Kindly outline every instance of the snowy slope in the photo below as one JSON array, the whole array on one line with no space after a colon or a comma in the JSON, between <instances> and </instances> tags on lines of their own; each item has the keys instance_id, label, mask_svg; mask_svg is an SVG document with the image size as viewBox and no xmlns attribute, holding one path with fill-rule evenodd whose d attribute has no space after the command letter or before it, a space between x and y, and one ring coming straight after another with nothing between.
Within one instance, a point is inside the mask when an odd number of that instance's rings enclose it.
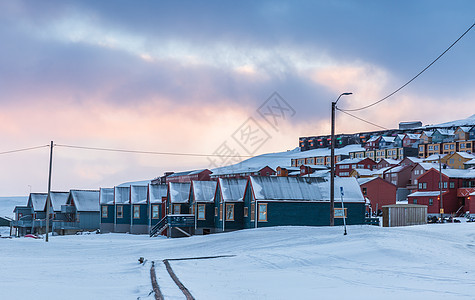
<instances>
[{"instance_id":1,"label":"snowy slope","mask_svg":"<svg viewBox=\"0 0 475 300\"><path fill-rule=\"evenodd\" d=\"M28 197L26 196L20 196L16 197L0 197L0 216L5 216L11 218L13 218L14 214L13 211L16 205L17 206L25 206L27 205Z\"/></svg>"},{"instance_id":2,"label":"snowy slope","mask_svg":"<svg viewBox=\"0 0 475 300\"><path fill-rule=\"evenodd\" d=\"M429 125L421 127L421 128L425 128L427 129L435 127L449 127L468 126L475 126L475 114L465 119L457 120L439 124L433 125Z\"/></svg>"},{"instance_id":3,"label":"snowy slope","mask_svg":"<svg viewBox=\"0 0 475 300\"><path fill-rule=\"evenodd\" d=\"M239 163L233 165L212 169L213 173L244 172L250 169L260 168L267 166L275 170L279 166L285 167L291 165L291 159L324 156L330 156L330 148L314 149L301 152L298 147L295 149L283 152L271 153L259 155L245 160ZM343 154L347 155L351 152L365 150L359 145L350 145L342 148L335 149L335 154L338 155Z\"/></svg>"},{"instance_id":4,"label":"snowy slope","mask_svg":"<svg viewBox=\"0 0 475 300\"><path fill-rule=\"evenodd\" d=\"M475 242L474 223L440 224L394 228L386 228L370 226L349 226L348 235L344 237L342 227L287 227L265 228L179 239L151 238L136 235L114 234L50 237L50 243L26 238L0 239L0 269L0 293L3 299L152 299L149 273L151 260L156 261L158 282L166 299L185 299L168 275L161 260L168 258L177 258L222 255L235 255L231 257L199 260L170 261L175 273L197 299L426 299L474 299ZM145 265L138 264L137 259L142 256L148 260Z\"/></svg>"}]
</instances>

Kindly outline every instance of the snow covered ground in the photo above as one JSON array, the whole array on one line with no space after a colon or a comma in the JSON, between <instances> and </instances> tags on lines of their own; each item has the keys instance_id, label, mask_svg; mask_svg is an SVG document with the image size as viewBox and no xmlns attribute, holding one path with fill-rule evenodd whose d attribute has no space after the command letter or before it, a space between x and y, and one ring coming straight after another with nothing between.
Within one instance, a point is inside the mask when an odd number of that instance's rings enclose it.
<instances>
[{"instance_id":1,"label":"snow covered ground","mask_svg":"<svg viewBox=\"0 0 475 300\"><path fill-rule=\"evenodd\" d=\"M152 299L149 271L152 259L157 262L157 280L166 299L185 299L171 280L160 260L167 258L178 258L223 255L234 255L233 257L199 260L171 261L172 268L183 283L197 299L475 299L475 223L434 224L419 226L392 228L368 226L350 226L348 235L344 237L342 227L282 227L245 230L229 233L178 239L152 238L145 236L121 234L109 234L50 237L50 242L28 238L0 239L0 294L3 299ZM137 260L142 256L148 260L144 265L140 265Z\"/></svg>"}]
</instances>

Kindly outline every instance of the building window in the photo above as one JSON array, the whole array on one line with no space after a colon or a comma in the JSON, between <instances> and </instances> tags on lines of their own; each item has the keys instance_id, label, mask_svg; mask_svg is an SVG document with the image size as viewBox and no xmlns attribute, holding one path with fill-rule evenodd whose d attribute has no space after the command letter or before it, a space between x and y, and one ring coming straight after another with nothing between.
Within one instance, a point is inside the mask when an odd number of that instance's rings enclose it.
<instances>
[{"instance_id":1,"label":"building window","mask_svg":"<svg viewBox=\"0 0 475 300\"><path fill-rule=\"evenodd\" d=\"M434 150L439 150L439 146L437 145L435 145L434 148Z\"/></svg>"},{"instance_id":2,"label":"building window","mask_svg":"<svg viewBox=\"0 0 475 300\"><path fill-rule=\"evenodd\" d=\"M449 161L450 164L454 164L454 160L452 157Z\"/></svg>"},{"instance_id":3,"label":"building window","mask_svg":"<svg viewBox=\"0 0 475 300\"><path fill-rule=\"evenodd\" d=\"M122 205L118 205L117 208L117 218L123 218L123 207Z\"/></svg>"},{"instance_id":4,"label":"building window","mask_svg":"<svg viewBox=\"0 0 475 300\"><path fill-rule=\"evenodd\" d=\"M107 218L108 216L108 207L106 206L102 206L102 218Z\"/></svg>"},{"instance_id":5,"label":"building window","mask_svg":"<svg viewBox=\"0 0 475 300\"><path fill-rule=\"evenodd\" d=\"M431 198L429 198L429 206L432 206L433 204L433 199Z\"/></svg>"},{"instance_id":6,"label":"building window","mask_svg":"<svg viewBox=\"0 0 475 300\"><path fill-rule=\"evenodd\" d=\"M267 204L258 204L258 221L263 222L267 222Z\"/></svg>"},{"instance_id":7,"label":"building window","mask_svg":"<svg viewBox=\"0 0 475 300\"><path fill-rule=\"evenodd\" d=\"M234 221L234 204L226 204L226 221Z\"/></svg>"},{"instance_id":8,"label":"building window","mask_svg":"<svg viewBox=\"0 0 475 300\"><path fill-rule=\"evenodd\" d=\"M205 217L205 204L198 204L197 211L198 214L197 217L198 220L203 220L207 219Z\"/></svg>"},{"instance_id":9,"label":"building window","mask_svg":"<svg viewBox=\"0 0 475 300\"><path fill-rule=\"evenodd\" d=\"M223 220L223 205L220 204L219 209L219 216L220 220Z\"/></svg>"},{"instance_id":10,"label":"building window","mask_svg":"<svg viewBox=\"0 0 475 300\"><path fill-rule=\"evenodd\" d=\"M451 150L455 148L455 145L454 144L450 144L450 148Z\"/></svg>"},{"instance_id":11,"label":"building window","mask_svg":"<svg viewBox=\"0 0 475 300\"><path fill-rule=\"evenodd\" d=\"M427 189L427 183L425 182L423 182L423 189Z\"/></svg>"},{"instance_id":12,"label":"building window","mask_svg":"<svg viewBox=\"0 0 475 300\"><path fill-rule=\"evenodd\" d=\"M255 203L251 203L251 214L250 218L252 222L253 221L255 220Z\"/></svg>"},{"instance_id":13,"label":"building window","mask_svg":"<svg viewBox=\"0 0 475 300\"><path fill-rule=\"evenodd\" d=\"M418 189L422 189L423 187L422 188L422 183L419 183L418 185Z\"/></svg>"},{"instance_id":14,"label":"building window","mask_svg":"<svg viewBox=\"0 0 475 300\"><path fill-rule=\"evenodd\" d=\"M244 207L244 217L248 217L248 207Z\"/></svg>"},{"instance_id":15,"label":"building window","mask_svg":"<svg viewBox=\"0 0 475 300\"><path fill-rule=\"evenodd\" d=\"M159 217L159 205L152 205L152 219L158 219Z\"/></svg>"},{"instance_id":16,"label":"building window","mask_svg":"<svg viewBox=\"0 0 475 300\"><path fill-rule=\"evenodd\" d=\"M449 149L449 145L447 144L444 145L444 150L448 150Z\"/></svg>"},{"instance_id":17,"label":"building window","mask_svg":"<svg viewBox=\"0 0 475 300\"><path fill-rule=\"evenodd\" d=\"M368 195L367 194L367 188L365 187L363 187L362 190L364 196Z\"/></svg>"},{"instance_id":18,"label":"building window","mask_svg":"<svg viewBox=\"0 0 475 300\"><path fill-rule=\"evenodd\" d=\"M215 207L215 217L219 216L218 215L218 207Z\"/></svg>"},{"instance_id":19,"label":"building window","mask_svg":"<svg viewBox=\"0 0 475 300\"><path fill-rule=\"evenodd\" d=\"M442 186L444 187L442 188L447 188L448 185L447 182L443 182ZM438 187L441 188L441 184L440 181Z\"/></svg>"},{"instance_id":20,"label":"building window","mask_svg":"<svg viewBox=\"0 0 475 300\"><path fill-rule=\"evenodd\" d=\"M465 143L461 143L460 145L460 149L464 149L465 147Z\"/></svg>"},{"instance_id":21,"label":"building window","mask_svg":"<svg viewBox=\"0 0 475 300\"><path fill-rule=\"evenodd\" d=\"M450 182L449 185L450 188L455 188L455 182Z\"/></svg>"},{"instance_id":22,"label":"building window","mask_svg":"<svg viewBox=\"0 0 475 300\"><path fill-rule=\"evenodd\" d=\"M417 204L417 199L415 197L413 200L413 204Z\"/></svg>"},{"instance_id":23,"label":"building window","mask_svg":"<svg viewBox=\"0 0 475 300\"><path fill-rule=\"evenodd\" d=\"M180 214L181 210L181 204L173 204L173 214Z\"/></svg>"},{"instance_id":24,"label":"building window","mask_svg":"<svg viewBox=\"0 0 475 300\"><path fill-rule=\"evenodd\" d=\"M135 219L139 219L140 217L140 206L138 205L134 205L133 208L133 218Z\"/></svg>"}]
</instances>

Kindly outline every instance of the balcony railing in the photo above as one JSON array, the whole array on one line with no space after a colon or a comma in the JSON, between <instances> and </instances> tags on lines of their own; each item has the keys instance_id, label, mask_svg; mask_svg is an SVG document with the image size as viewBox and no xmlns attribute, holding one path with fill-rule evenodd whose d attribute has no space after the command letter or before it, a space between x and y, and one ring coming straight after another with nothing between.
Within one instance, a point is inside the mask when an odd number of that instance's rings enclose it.
<instances>
[{"instance_id":1,"label":"balcony railing","mask_svg":"<svg viewBox=\"0 0 475 300\"><path fill-rule=\"evenodd\" d=\"M71 205L62 205L61 208L61 213L75 213L76 211L76 207Z\"/></svg>"},{"instance_id":2,"label":"balcony railing","mask_svg":"<svg viewBox=\"0 0 475 300\"><path fill-rule=\"evenodd\" d=\"M169 226L174 227L193 227L195 223L195 218L193 214L177 214L175 215L167 215L167 219Z\"/></svg>"}]
</instances>

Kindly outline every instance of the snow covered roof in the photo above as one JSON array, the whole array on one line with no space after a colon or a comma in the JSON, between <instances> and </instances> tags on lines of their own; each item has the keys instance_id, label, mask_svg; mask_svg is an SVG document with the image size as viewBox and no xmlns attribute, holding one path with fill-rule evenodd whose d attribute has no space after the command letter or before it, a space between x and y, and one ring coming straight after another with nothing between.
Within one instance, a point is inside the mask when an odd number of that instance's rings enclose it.
<instances>
[{"instance_id":1,"label":"snow covered roof","mask_svg":"<svg viewBox=\"0 0 475 300\"><path fill-rule=\"evenodd\" d=\"M431 137L433 135L434 131L425 131L424 130L423 135L427 135L425 136Z\"/></svg>"},{"instance_id":2,"label":"snow covered roof","mask_svg":"<svg viewBox=\"0 0 475 300\"><path fill-rule=\"evenodd\" d=\"M442 173L450 178L473 179L474 177L475 179L475 169L442 169Z\"/></svg>"},{"instance_id":3,"label":"snow covered roof","mask_svg":"<svg viewBox=\"0 0 475 300\"><path fill-rule=\"evenodd\" d=\"M409 139L413 139L416 140L420 139L421 135L422 134L417 134L407 133L406 135Z\"/></svg>"},{"instance_id":4,"label":"snow covered roof","mask_svg":"<svg viewBox=\"0 0 475 300\"><path fill-rule=\"evenodd\" d=\"M337 165L352 164L356 164L360 162L366 158L347 158L349 159L345 159L335 164Z\"/></svg>"},{"instance_id":5,"label":"snow covered roof","mask_svg":"<svg viewBox=\"0 0 475 300\"><path fill-rule=\"evenodd\" d=\"M207 170L208 169L201 169L199 170L186 171L175 173L174 173L168 176L169 177L174 177L188 175L195 175Z\"/></svg>"},{"instance_id":6,"label":"snow covered roof","mask_svg":"<svg viewBox=\"0 0 475 300\"><path fill-rule=\"evenodd\" d=\"M419 165L425 170L430 170L432 168L438 168L438 163L433 163L429 162L425 163L426 162L422 162L417 164Z\"/></svg>"},{"instance_id":7,"label":"snow covered roof","mask_svg":"<svg viewBox=\"0 0 475 300\"><path fill-rule=\"evenodd\" d=\"M239 167L224 169L218 170L214 172L211 176L212 177L227 175L237 174L256 173L269 166L258 166L256 167L243 167L239 168Z\"/></svg>"},{"instance_id":8,"label":"snow covered roof","mask_svg":"<svg viewBox=\"0 0 475 300\"><path fill-rule=\"evenodd\" d=\"M122 183L123 184L118 185L118 187L129 187L133 185L138 186L146 186L151 183L151 180L146 180L142 181L138 181Z\"/></svg>"},{"instance_id":9,"label":"snow covered roof","mask_svg":"<svg viewBox=\"0 0 475 300\"><path fill-rule=\"evenodd\" d=\"M33 207L33 210L36 211L43 211L45 207L47 199L47 193L30 193L28 201L28 206Z\"/></svg>"},{"instance_id":10,"label":"snow covered roof","mask_svg":"<svg viewBox=\"0 0 475 300\"><path fill-rule=\"evenodd\" d=\"M381 137L379 136L372 136L367 142L367 143L372 142L378 141L377 140Z\"/></svg>"},{"instance_id":11,"label":"snow covered roof","mask_svg":"<svg viewBox=\"0 0 475 300\"><path fill-rule=\"evenodd\" d=\"M248 180L242 179L225 179L221 178L217 180L219 185L220 186L222 198L225 202L231 202L242 201L243 199L245 189L247 181Z\"/></svg>"},{"instance_id":12,"label":"snow covered roof","mask_svg":"<svg viewBox=\"0 0 475 300\"><path fill-rule=\"evenodd\" d=\"M167 196L168 186L165 184L152 184L148 186L149 190L149 194L150 200L149 198L150 203L162 203L162 197L166 197Z\"/></svg>"},{"instance_id":13,"label":"snow covered roof","mask_svg":"<svg viewBox=\"0 0 475 300\"><path fill-rule=\"evenodd\" d=\"M381 141L390 143L394 142L395 138L395 137L382 136L381 139Z\"/></svg>"},{"instance_id":14,"label":"snow covered roof","mask_svg":"<svg viewBox=\"0 0 475 300\"><path fill-rule=\"evenodd\" d=\"M465 162L464 164L468 165L472 165L475 164L475 159L471 159L471 160Z\"/></svg>"},{"instance_id":15,"label":"snow covered roof","mask_svg":"<svg viewBox=\"0 0 475 300\"><path fill-rule=\"evenodd\" d=\"M455 133L455 131L453 130L443 128L439 128L435 130L437 131L436 132L440 133L442 135L448 136L456 134Z\"/></svg>"},{"instance_id":16,"label":"snow covered roof","mask_svg":"<svg viewBox=\"0 0 475 300\"><path fill-rule=\"evenodd\" d=\"M441 154L433 154L427 157L428 158L423 159L424 162L431 161L440 160L438 159L443 157L443 155Z\"/></svg>"},{"instance_id":17,"label":"snow covered roof","mask_svg":"<svg viewBox=\"0 0 475 300\"><path fill-rule=\"evenodd\" d=\"M472 127L468 126L461 126L457 128L464 132L469 132Z\"/></svg>"},{"instance_id":18,"label":"snow covered roof","mask_svg":"<svg viewBox=\"0 0 475 300\"><path fill-rule=\"evenodd\" d=\"M317 201L330 201L330 182L320 178L284 177L255 177L251 176L250 181L253 188L256 200L264 200ZM335 194L337 199L340 194L340 187L344 188L344 202L365 202L359 185L355 178L350 177L348 178L335 178Z\"/></svg>"},{"instance_id":19,"label":"snow covered roof","mask_svg":"<svg viewBox=\"0 0 475 300\"><path fill-rule=\"evenodd\" d=\"M418 197L433 196L435 197L440 195L440 191L423 191L425 192L417 191L419 192L415 192L408 195L408 197ZM445 192L441 193L443 194L447 193Z\"/></svg>"},{"instance_id":20,"label":"snow covered roof","mask_svg":"<svg viewBox=\"0 0 475 300\"><path fill-rule=\"evenodd\" d=\"M191 183L180 183L170 182L169 185L168 196L169 194L169 201L172 203L188 203Z\"/></svg>"},{"instance_id":21,"label":"snow covered roof","mask_svg":"<svg viewBox=\"0 0 475 300\"><path fill-rule=\"evenodd\" d=\"M114 204L114 188L100 188L100 204Z\"/></svg>"},{"instance_id":22,"label":"snow covered roof","mask_svg":"<svg viewBox=\"0 0 475 300\"><path fill-rule=\"evenodd\" d=\"M51 192L50 195L51 199L50 199L52 207L54 212L60 212L61 210L61 206L66 204L69 196L69 192Z\"/></svg>"},{"instance_id":23,"label":"snow covered roof","mask_svg":"<svg viewBox=\"0 0 475 300\"><path fill-rule=\"evenodd\" d=\"M132 204L147 204L147 198L148 186L142 186L132 185L130 188L130 192L131 198L130 200Z\"/></svg>"},{"instance_id":24,"label":"snow covered roof","mask_svg":"<svg viewBox=\"0 0 475 300\"><path fill-rule=\"evenodd\" d=\"M385 161L391 165L396 165L400 163L400 161L398 160L393 159L389 158L385 158L381 159L378 163L383 162L381 161Z\"/></svg>"},{"instance_id":25,"label":"snow covered roof","mask_svg":"<svg viewBox=\"0 0 475 300\"><path fill-rule=\"evenodd\" d=\"M423 159L415 157L407 157L405 158L413 162L414 163L419 163L423 162Z\"/></svg>"},{"instance_id":26,"label":"snow covered roof","mask_svg":"<svg viewBox=\"0 0 475 300\"><path fill-rule=\"evenodd\" d=\"M130 186L128 187L124 186L120 187L121 186L116 186L114 189L114 203L117 204L130 204Z\"/></svg>"},{"instance_id":27,"label":"snow covered roof","mask_svg":"<svg viewBox=\"0 0 475 300\"><path fill-rule=\"evenodd\" d=\"M396 167L389 168L385 173L387 172L388 173L397 173L403 170L408 167L410 166L394 166Z\"/></svg>"},{"instance_id":28,"label":"snow covered roof","mask_svg":"<svg viewBox=\"0 0 475 300\"><path fill-rule=\"evenodd\" d=\"M357 169L353 169L361 176L370 176L374 175L376 170L373 171L373 170L361 168L355 168Z\"/></svg>"},{"instance_id":29,"label":"snow covered roof","mask_svg":"<svg viewBox=\"0 0 475 300\"><path fill-rule=\"evenodd\" d=\"M69 195L68 202L69 204L71 199L73 200L77 210L78 211L100 212L99 195L99 190L71 190Z\"/></svg>"},{"instance_id":30,"label":"snow covered roof","mask_svg":"<svg viewBox=\"0 0 475 300\"><path fill-rule=\"evenodd\" d=\"M215 181L192 181L192 190L195 203L196 202L213 202L216 189L217 182Z\"/></svg>"},{"instance_id":31,"label":"snow covered roof","mask_svg":"<svg viewBox=\"0 0 475 300\"><path fill-rule=\"evenodd\" d=\"M466 126L471 126L475 125L475 114L465 119L458 120L444 123L435 125L426 126L426 128L435 127L447 127Z\"/></svg>"},{"instance_id":32,"label":"snow covered roof","mask_svg":"<svg viewBox=\"0 0 475 300\"><path fill-rule=\"evenodd\" d=\"M475 157L475 155L465 152L457 152L455 153L459 155L463 158L468 159L474 159Z\"/></svg>"},{"instance_id":33,"label":"snow covered roof","mask_svg":"<svg viewBox=\"0 0 475 300\"><path fill-rule=\"evenodd\" d=\"M357 181L359 185L363 185L380 177L375 176L374 177L360 178L357 179Z\"/></svg>"}]
</instances>

